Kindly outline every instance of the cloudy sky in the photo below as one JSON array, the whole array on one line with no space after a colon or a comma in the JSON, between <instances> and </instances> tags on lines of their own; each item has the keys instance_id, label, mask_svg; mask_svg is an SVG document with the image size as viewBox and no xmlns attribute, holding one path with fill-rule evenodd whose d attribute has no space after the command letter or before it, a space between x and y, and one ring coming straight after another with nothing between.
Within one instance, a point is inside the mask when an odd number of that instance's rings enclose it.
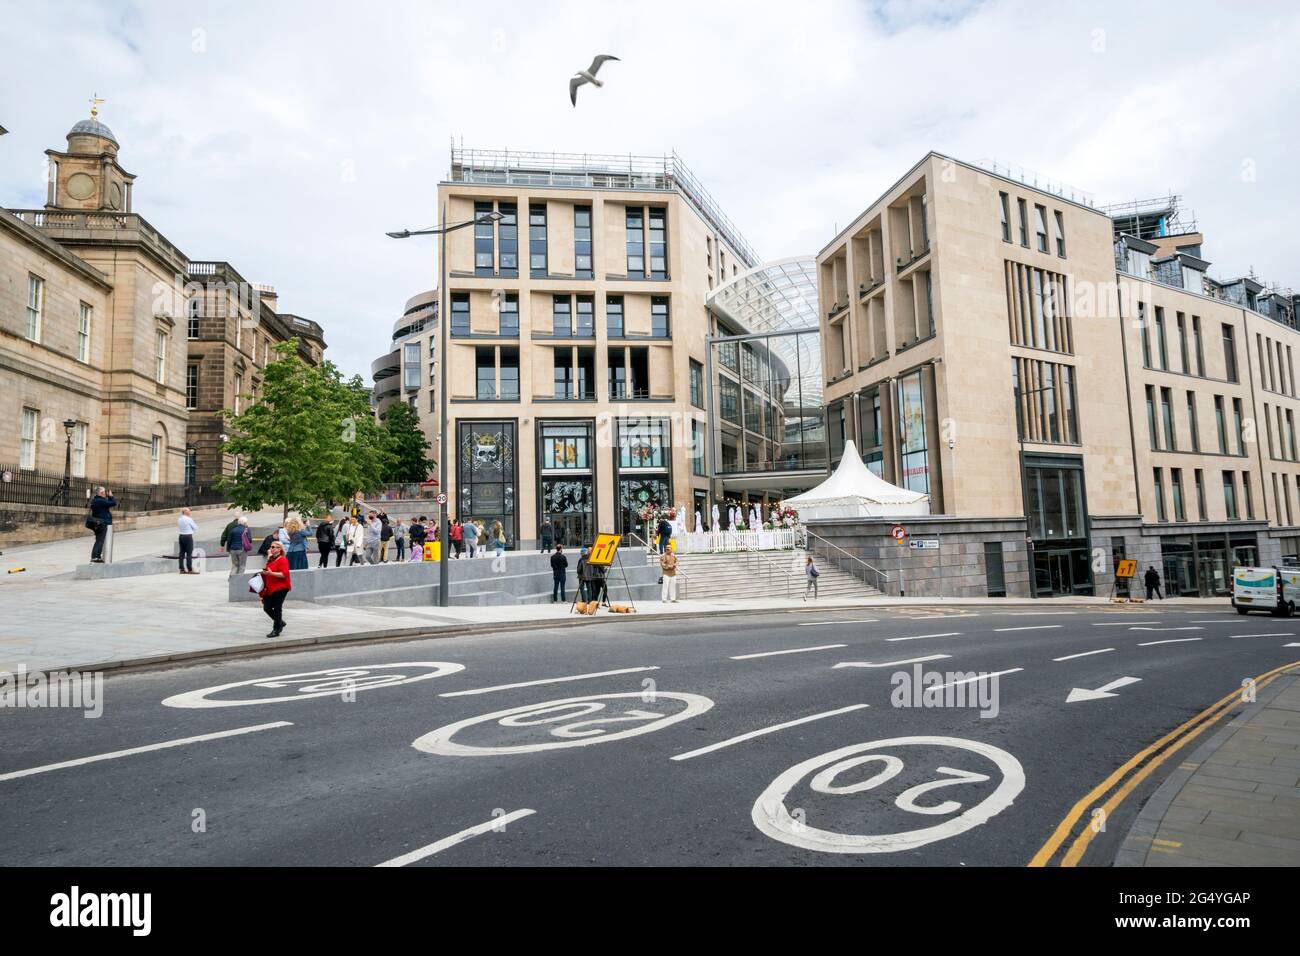
<instances>
[{"instance_id":1,"label":"cloudy sky","mask_svg":"<svg viewBox=\"0 0 1300 956\"><path fill-rule=\"evenodd\" d=\"M44 204L43 150L58 147L94 92L107 100L100 113L122 144L120 160L137 178L133 207L192 258L229 259L248 279L276 285L281 307L323 323L333 359L348 372L368 373L407 297L436 283L433 240L387 240L385 230L430 225L453 136L468 146L647 154L677 150L765 258L814 252L927 151L1014 164L1087 191L1103 203L1179 192L1198 218L1217 277L1254 270L1265 280L1300 286L1300 241L1291 221L1300 205L1298 182L1300 4L969 2L561 2L322 2L0 0L0 126L0 206L35 207ZM609 85L568 104L567 78L599 51L622 57L602 72Z\"/></svg>"}]
</instances>

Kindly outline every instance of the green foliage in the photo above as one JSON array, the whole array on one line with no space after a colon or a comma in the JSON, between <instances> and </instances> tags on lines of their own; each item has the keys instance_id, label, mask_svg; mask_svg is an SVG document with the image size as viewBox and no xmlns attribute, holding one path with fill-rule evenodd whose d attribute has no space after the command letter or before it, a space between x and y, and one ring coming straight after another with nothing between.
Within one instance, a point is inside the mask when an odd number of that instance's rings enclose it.
<instances>
[{"instance_id":1,"label":"green foliage","mask_svg":"<svg viewBox=\"0 0 1300 956\"><path fill-rule=\"evenodd\" d=\"M427 454L430 444L420 429L418 414L405 402L396 402L387 410L381 427L381 431L388 456L388 469L383 479L384 483L401 483L426 481L434 464Z\"/></svg>"},{"instance_id":2,"label":"green foliage","mask_svg":"<svg viewBox=\"0 0 1300 956\"><path fill-rule=\"evenodd\" d=\"M358 490L379 483L388 466L388 452L370 408L367 392L359 376L345 382L336 366L328 362L314 368L297 359L295 343L289 342L275 346L279 358L265 366L262 395L239 416L223 410L232 434L223 451L240 457L239 474L222 476L218 481L238 508L254 511L270 504L310 514L321 512L326 501L348 499Z\"/></svg>"}]
</instances>

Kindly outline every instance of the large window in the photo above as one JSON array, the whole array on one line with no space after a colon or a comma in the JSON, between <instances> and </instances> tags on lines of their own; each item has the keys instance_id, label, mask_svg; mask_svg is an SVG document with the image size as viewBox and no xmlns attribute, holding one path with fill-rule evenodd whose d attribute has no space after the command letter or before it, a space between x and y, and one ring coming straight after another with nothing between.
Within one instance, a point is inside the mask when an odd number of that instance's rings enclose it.
<instances>
[{"instance_id":1,"label":"large window","mask_svg":"<svg viewBox=\"0 0 1300 956\"><path fill-rule=\"evenodd\" d=\"M575 297L576 309L576 325L575 334L579 337L591 338L595 336L594 325L594 298L589 295L579 295Z\"/></svg>"},{"instance_id":2,"label":"large window","mask_svg":"<svg viewBox=\"0 0 1300 956\"><path fill-rule=\"evenodd\" d=\"M186 405L187 409L197 409L198 405L199 389L199 368L198 364L188 364L187 368L186 391Z\"/></svg>"},{"instance_id":3,"label":"large window","mask_svg":"<svg viewBox=\"0 0 1300 956\"><path fill-rule=\"evenodd\" d=\"M44 303L44 280L33 274L29 274L25 335L30 340L39 342L41 338Z\"/></svg>"},{"instance_id":4,"label":"large window","mask_svg":"<svg viewBox=\"0 0 1300 956\"><path fill-rule=\"evenodd\" d=\"M500 521L509 547L514 547L516 538L516 421L457 421L457 490L458 500L457 517L463 521L472 518L489 531L495 522Z\"/></svg>"},{"instance_id":5,"label":"large window","mask_svg":"<svg viewBox=\"0 0 1300 956\"><path fill-rule=\"evenodd\" d=\"M474 222L475 276L492 276L495 272L494 237L494 224L491 220ZM479 201L474 204L475 220L482 219L493 212L493 203L489 201Z\"/></svg>"},{"instance_id":6,"label":"large window","mask_svg":"<svg viewBox=\"0 0 1300 956\"><path fill-rule=\"evenodd\" d=\"M550 521L555 542L574 548L590 543L594 527L594 452L593 423L588 420L539 423L540 469L538 488L540 521Z\"/></svg>"},{"instance_id":7,"label":"large window","mask_svg":"<svg viewBox=\"0 0 1300 956\"><path fill-rule=\"evenodd\" d=\"M1056 251L1058 256L1063 257L1066 255L1063 219L1063 215L1058 209L1054 214L1056 229Z\"/></svg>"},{"instance_id":8,"label":"large window","mask_svg":"<svg viewBox=\"0 0 1300 956\"><path fill-rule=\"evenodd\" d=\"M1196 366L1196 375L1204 377L1205 373L1201 325L1199 316L1192 315L1192 328Z\"/></svg>"},{"instance_id":9,"label":"large window","mask_svg":"<svg viewBox=\"0 0 1300 956\"><path fill-rule=\"evenodd\" d=\"M151 438L150 465L150 483L156 485L160 483L162 460L162 437L154 434Z\"/></svg>"},{"instance_id":10,"label":"large window","mask_svg":"<svg viewBox=\"0 0 1300 956\"><path fill-rule=\"evenodd\" d=\"M1027 212L1027 205L1025 199L1018 199L1017 204L1018 208L1019 236L1020 245L1026 248L1029 246L1028 235Z\"/></svg>"},{"instance_id":11,"label":"large window","mask_svg":"<svg viewBox=\"0 0 1300 956\"><path fill-rule=\"evenodd\" d=\"M1036 224L1036 235L1039 252L1049 252L1047 217L1046 210L1044 206L1035 204Z\"/></svg>"},{"instance_id":12,"label":"large window","mask_svg":"<svg viewBox=\"0 0 1300 956\"><path fill-rule=\"evenodd\" d=\"M476 398L480 400L493 400L497 397L496 380L496 363L495 348L490 346L475 347L476 389Z\"/></svg>"},{"instance_id":13,"label":"large window","mask_svg":"<svg viewBox=\"0 0 1300 956\"><path fill-rule=\"evenodd\" d=\"M1087 538L1082 464L1080 460L1029 456L1026 465L1026 495L1029 505L1028 525L1030 534L1036 542Z\"/></svg>"},{"instance_id":14,"label":"large window","mask_svg":"<svg viewBox=\"0 0 1300 956\"><path fill-rule=\"evenodd\" d=\"M644 242L644 211L642 207L626 207L626 253L627 257L626 274L630 277L642 277L647 275Z\"/></svg>"},{"instance_id":15,"label":"large window","mask_svg":"<svg viewBox=\"0 0 1300 956\"><path fill-rule=\"evenodd\" d=\"M671 504L670 450L671 446L670 423L667 419L635 418L617 420L617 444L615 462L618 479L619 505L618 509L619 531L626 532L642 528L641 511L650 506L662 507Z\"/></svg>"},{"instance_id":16,"label":"large window","mask_svg":"<svg viewBox=\"0 0 1300 956\"><path fill-rule=\"evenodd\" d=\"M500 275L506 277L518 277L518 212L516 203L500 203L498 208L501 218L497 223L497 229Z\"/></svg>"},{"instance_id":17,"label":"large window","mask_svg":"<svg viewBox=\"0 0 1300 956\"><path fill-rule=\"evenodd\" d=\"M200 292L189 299L187 305L187 339L198 339L200 335L200 321L202 309L202 293Z\"/></svg>"},{"instance_id":18,"label":"large window","mask_svg":"<svg viewBox=\"0 0 1300 956\"><path fill-rule=\"evenodd\" d=\"M566 295L555 295L553 299L553 307L552 322L553 334L557 337L572 337L572 306L570 297Z\"/></svg>"},{"instance_id":19,"label":"large window","mask_svg":"<svg viewBox=\"0 0 1300 956\"><path fill-rule=\"evenodd\" d=\"M636 418L632 419L618 419L618 465L620 470L651 469L667 468L670 445L669 421L664 419Z\"/></svg>"},{"instance_id":20,"label":"large window","mask_svg":"<svg viewBox=\"0 0 1300 956\"><path fill-rule=\"evenodd\" d=\"M1007 260L1004 264L1007 298L1010 338L1012 344L1066 353L1073 352L1073 332L1065 276ZM929 274L927 270L926 309L931 309L929 302ZM930 323L933 332L933 319L931 314Z\"/></svg>"},{"instance_id":21,"label":"large window","mask_svg":"<svg viewBox=\"0 0 1300 956\"><path fill-rule=\"evenodd\" d=\"M625 335L624 314L624 301L622 296L607 296L606 303L607 336L611 338L620 338Z\"/></svg>"},{"instance_id":22,"label":"large window","mask_svg":"<svg viewBox=\"0 0 1300 956\"><path fill-rule=\"evenodd\" d=\"M689 373L690 401L692 405L698 408L704 408L703 382L704 366L694 359L689 359Z\"/></svg>"},{"instance_id":23,"label":"large window","mask_svg":"<svg viewBox=\"0 0 1300 956\"><path fill-rule=\"evenodd\" d=\"M24 407L22 411L19 464L21 469L32 470L36 469L39 413L36 409Z\"/></svg>"},{"instance_id":24,"label":"large window","mask_svg":"<svg viewBox=\"0 0 1300 956\"><path fill-rule=\"evenodd\" d=\"M81 302L79 306L79 313L76 344L76 351L77 359L84 363L88 363L90 359L90 347L93 310L89 304Z\"/></svg>"},{"instance_id":25,"label":"large window","mask_svg":"<svg viewBox=\"0 0 1300 956\"><path fill-rule=\"evenodd\" d=\"M587 347L579 347L575 348L566 346L554 348L554 388L553 397L558 400L591 400L595 398L594 389L595 376L594 365L594 349Z\"/></svg>"},{"instance_id":26,"label":"large window","mask_svg":"<svg viewBox=\"0 0 1300 956\"><path fill-rule=\"evenodd\" d=\"M1186 514L1183 493L1182 470L1174 467L1171 471L1171 486L1174 515L1174 520L1180 522L1186 521Z\"/></svg>"},{"instance_id":27,"label":"large window","mask_svg":"<svg viewBox=\"0 0 1300 956\"><path fill-rule=\"evenodd\" d=\"M1236 493L1235 471L1222 471L1226 519L1235 520L1239 518Z\"/></svg>"},{"instance_id":28,"label":"large window","mask_svg":"<svg viewBox=\"0 0 1300 956\"><path fill-rule=\"evenodd\" d=\"M1238 382L1238 375L1234 331L1232 325L1222 324L1222 331L1225 367L1227 380L1234 383Z\"/></svg>"},{"instance_id":29,"label":"large window","mask_svg":"<svg viewBox=\"0 0 1300 956\"><path fill-rule=\"evenodd\" d=\"M403 384L406 389L418 389L421 384L421 347L417 341L403 345Z\"/></svg>"},{"instance_id":30,"label":"large window","mask_svg":"<svg viewBox=\"0 0 1300 956\"><path fill-rule=\"evenodd\" d=\"M517 293L505 293L500 300L499 327L499 335L509 337L517 337L519 333L519 297Z\"/></svg>"},{"instance_id":31,"label":"large window","mask_svg":"<svg viewBox=\"0 0 1300 956\"><path fill-rule=\"evenodd\" d=\"M719 379L719 415L724 420L736 424L740 423L739 410L739 386L735 381L722 375Z\"/></svg>"},{"instance_id":32,"label":"large window","mask_svg":"<svg viewBox=\"0 0 1300 956\"><path fill-rule=\"evenodd\" d=\"M642 346L614 347L608 350L608 379L610 399L615 400L649 399L649 348Z\"/></svg>"},{"instance_id":33,"label":"large window","mask_svg":"<svg viewBox=\"0 0 1300 956\"><path fill-rule=\"evenodd\" d=\"M169 335L161 329L156 331L155 380L159 383L165 383L167 371L167 354L169 343Z\"/></svg>"},{"instance_id":34,"label":"large window","mask_svg":"<svg viewBox=\"0 0 1300 956\"><path fill-rule=\"evenodd\" d=\"M499 396L501 400L516 401L520 398L520 385L519 348L512 346L502 346L500 350L499 374L500 382Z\"/></svg>"},{"instance_id":35,"label":"large window","mask_svg":"<svg viewBox=\"0 0 1300 956\"><path fill-rule=\"evenodd\" d=\"M1157 521L1164 522L1168 520L1167 516L1163 480L1163 469L1158 467L1153 469L1154 477L1154 499L1156 507L1156 513Z\"/></svg>"},{"instance_id":36,"label":"large window","mask_svg":"<svg viewBox=\"0 0 1300 956\"><path fill-rule=\"evenodd\" d=\"M242 409L243 387L243 378L241 373L235 373L233 384L233 410L236 415L240 414Z\"/></svg>"},{"instance_id":37,"label":"large window","mask_svg":"<svg viewBox=\"0 0 1300 956\"><path fill-rule=\"evenodd\" d=\"M72 440L71 473L74 477L86 477L86 457L88 438L88 423L78 422L74 425Z\"/></svg>"},{"instance_id":38,"label":"large window","mask_svg":"<svg viewBox=\"0 0 1300 956\"><path fill-rule=\"evenodd\" d=\"M691 419L691 450L692 474L696 476L706 476L705 459L705 450L707 430L699 420Z\"/></svg>"},{"instance_id":39,"label":"large window","mask_svg":"<svg viewBox=\"0 0 1300 956\"><path fill-rule=\"evenodd\" d=\"M651 336L659 338L670 338L669 323L669 299L665 296L656 296L651 298Z\"/></svg>"},{"instance_id":40,"label":"large window","mask_svg":"<svg viewBox=\"0 0 1300 956\"><path fill-rule=\"evenodd\" d=\"M593 278L592 210L591 206L574 206L574 215L575 278L588 279Z\"/></svg>"},{"instance_id":41,"label":"large window","mask_svg":"<svg viewBox=\"0 0 1300 956\"><path fill-rule=\"evenodd\" d=\"M529 209L530 275L534 278L545 277L548 273L547 222L547 203L531 203Z\"/></svg>"},{"instance_id":42,"label":"large window","mask_svg":"<svg viewBox=\"0 0 1300 956\"><path fill-rule=\"evenodd\" d=\"M1068 365L1013 357L1013 385L1017 401L1019 435L1027 441L1046 443L1079 444L1077 396L1074 368ZM1153 398L1148 387L1148 414L1154 448L1158 447L1155 426Z\"/></svg>"},{"instance_id":43,"label":"large window","mask_svg":"<svg viewBox=\"0 0 1300 956\"><path fill-rule=\"evenodd\" d=\"M859 445L863 460L869 469L878 476L883 475L883 457L884 443L881 398L880 387L874 387L861 394L858 401Z\"/></svg>"},{"instance_id":44,"label":"large window","mask_svg":"<svg viewBox=\"0 0 1300 956\"><path fill-rule=\"evenodd\" d=\"M454 336L467 336L471 333L470 300L469 293L452 293L451 298L451 314L450 333Z\"/></svg>"},{"instance_id":45,"label":"large window","mask_svg":"<svg viewBox=\"0 0 1300 956\"><path fill-rule=\"evenodd\" d=\"M666 222L666 209L652 206L649 210L648 220L650 253L648 276L653 279L667 279Z\"/></svg>"},{"instance_id":46,"label":"large window","mask_svg":"<svg viewBox=\"0 0 1300 956\"><path fill-rule=\"evenodd\" d=\"M902 377L899 381L899 434L902 486L911 490L928 493L930 489L926 411L922 371L918 370Z\"/></svg>"},{"instance_id":47,"label":"large window","mask_svg":"<svg viewBox=\"0 0 1300 956\"><path fill-rule=\"evenodd\" d=\"M1009 204L1009 198L1007 192L999 192L999 206L1001 233L1003 241L1011 242L1011 234Z\"/></svg>"}]
</instances>

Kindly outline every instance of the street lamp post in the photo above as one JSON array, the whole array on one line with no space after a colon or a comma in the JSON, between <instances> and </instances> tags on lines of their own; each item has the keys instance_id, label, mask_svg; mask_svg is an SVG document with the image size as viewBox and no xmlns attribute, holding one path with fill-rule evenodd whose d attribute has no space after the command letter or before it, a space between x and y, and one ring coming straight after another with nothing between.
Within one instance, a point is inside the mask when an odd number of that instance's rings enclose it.
<instances>
[{"instance_id":1,"label":"street lamp post","mask_svg":"<svg viewBox=\"0 0 1300 956\"><path fill-rule=\"evenodd\" d=\"M505 217L497 211L449 226L446 221L446 201L441 206L440 226L417 230L404 230L386 233L390 238L401 239L425 235L438 235L440 240L439 261L439 316L438 321L439 353L437 359L439 366L439 439L438 444L439 494L447 499L439 507L439 606L449 606L449 576L448 553L449 549L448 516L449 495L448 484L447 450L449 446L447 400L447 340L448 312L446 236L451 231L482 223L493 223Z\"/></svg>"},{"instance_id":2,"label":"street lamp post","mask_svg":"<svg viewBox=\"0 0 1300 956\"><path fill-rule=\"evenodd\" d=\"M66 508L69 504L70 490L72 439L73 432L77 423L74 419L68 419L63 422L66 436L65 459L65 465L60 494L61 505Z\"/></svg>"}]
</instances>

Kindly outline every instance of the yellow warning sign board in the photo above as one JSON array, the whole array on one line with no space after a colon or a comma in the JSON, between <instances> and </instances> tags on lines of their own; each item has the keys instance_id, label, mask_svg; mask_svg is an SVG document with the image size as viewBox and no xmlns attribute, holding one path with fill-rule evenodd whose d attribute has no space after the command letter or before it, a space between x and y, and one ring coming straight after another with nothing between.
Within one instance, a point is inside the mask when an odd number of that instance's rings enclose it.
<instances>
[{"instance_id":1,"label":"yellow warning sign board","mask_svg":"<svg viewBox=\"0 0 1300 956\"><path fill-rule=\"evenodd\" d=\"M608 566L612 564L615 558L622 536L618 534L608 533L598 533L588 558L588 563L592 565Z\"/></svg>"},{"instance_id":2,"label":"yellow warning sign board","mask_svg":"<svg viewBox=\"0 0 1300 956\"><path fill-rule=\"evenodd\" d=\"M1118 564L1116 575L1119 578L1133 578L1136 568L1136 560L1121 560Z\"/></svg>"}]
</instances>

